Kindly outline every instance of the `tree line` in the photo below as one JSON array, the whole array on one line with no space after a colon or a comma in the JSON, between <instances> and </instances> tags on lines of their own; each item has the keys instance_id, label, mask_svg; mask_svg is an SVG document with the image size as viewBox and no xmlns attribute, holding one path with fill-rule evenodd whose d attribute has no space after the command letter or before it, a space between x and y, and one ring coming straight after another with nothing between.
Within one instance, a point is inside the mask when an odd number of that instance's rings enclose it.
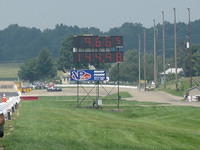
<instances>
[{"instance_id":1,"label":"tree line","mask_svg":"<svg viewBox=\"0 0 200 150\"><path fill-rule=\"evenodd\" d=\"M72 42L73 38L72 36L65 39L61 46L59 58L55 60L50 53L49 49L44 49L40 52L38 56L34 58L28 60L22 65L18 74L21 79L24 80L34 81L39 80L47 80L55 78L57 74L57 69L63 72L67 72L75 68L78 69L89 69L89 65L93 65L97 69L101 69L106 70L111 81L118 81L118 72L116 63L111 63L103 64L105 63L97 64L90 64L86 63L78 64L73 62L73 47ZM183 47L178 49L178 67L184 68L185 76L190 76L190 69L192 69L192 76L200 76L200 46L195 45L189 50ZM138 81L139 68L139 64L138 60L139 56L139 53L137 49L131 49L126 51L125 50L124 58L124 62L120 63L120 67L119 74L120 81L124 81L133 83ZM146 57L146 69L147 74L146 79L149 81L153 80L153 54L147 52ZM158 72L158 76L163 70L162 60L162 56L157 56L158 66L157 65ZM166 59L166 69L174 66L174 58L170 57ZM141 79L144 79L144 71L143 73L144 65L144 60L143 53L141 53ZM170 64L170 66L167 65Z\"/></svg>"},{"instance_id":2,"label":"tree line","mask_svg":"<svg viewBox=\"0 0 200 150\"><path fill-rule=\"evenodd\" d=\"M102 32L96 28L80 28L76 26L72 27L66 26L61 24L56 26L55 29L47 29L43 31L33 28L20 27L17 25L11 25L6 29L10 31L12 28L12 33L7 31L10 35L14 35L17 33L21 35L27 30L29 30L29 34L25 34L27 36L20 36L14 41L9 41L12 46L16 46L20 52L15 55L14 48L12 55L10 55L13 59L20 60L27 60L24 65L21 66L19 73L19 77L24 80L28 80L32 81L37 80L43 80L55 77L56 75L56 70L60 70L64 72L74 68L79 68L84 69L88 68L88 64L82 64L78 66L73 63L72 56L72 39L73 35L87 34L100 35L122 35L124 38L124 49L125 51L124 62L120 64L120 72L119 76L121 81L136 82L138 79L138 35L143 33L144 28L141 24L125 23L120 27L113 28L106 32ZM198 46L200 38L198 38L200 34L199 25L200 27L200 20L192 22L192 43L193 43L191 59L191 64L190 61L190 55L189 51L185 47L185 42L187 38L187 25L183 23L177 23L178 59L178 67L183 67L186 76L189 76L189 72L192 64L192 71L194 76L200 75L199 71L200 69L199 61L200 47ZM147 80L153 80L153 28L147 29ZM173 44L173 24L166 23L167 55L166 64L171 64L171 67L174 66L173 53L174 53ZM162 35L162 27L159 23L157 26L157 35L158 41L157 45L158 49L158 73L162 72ZM109 73L109 75L113 81L117 80L117 69L116 64L102 64L97 66L97 64L89 64L94 66L99 69L106 69ZM24 45L32 45L32 49L24 52L25 49L20 49L20 39L23 37ZM143 70L143 60L141 60L141 70ZM30 42L30 41L31 38L35 39ZM144 72L141 72L142 77ZM193 32L195 28L196 32ZM25 38L29 35L29 38Z\"/></svg>"},{"instance_id":3,"label":"tree line","mask_svg":"<svg viewBox=\"0 0 200 150\"><path fill-rule=\"evenodd\" d=\"M88 34L99 35L120 35L124 37L124 50L133 49L138 49L138 35L143 33L143 30L146 29L147 35L147 52L152 53L153 51L153 27L145 28L142 24L136 23L125 23L118 27L112 28L107 32L103 32L99 29L94 27L86 28L81 28L77 26L69 26L61 24L56 25L54 29L46 29L42 31L40 29L34 28L22 27L16 24L8 26L6 29L0 31L0 62L18 61L22 62L28 59L38 56L40 50L45 48L49 49L53 57L58 57L60 53L61 45L66 38L72 35ZM173 24L166 22L166 43L167 51L166 53L168 57L173 55ZM181 23L177 23L177 41L179 47L186 41L187 37L187 24L179 22ZM191 28L192 44L200 44L200 20L197 20L191 23ZM158 53L161 54L162 52L162 25L158 23L157 27L158 39Z\"/></svg>"}]
</instances>

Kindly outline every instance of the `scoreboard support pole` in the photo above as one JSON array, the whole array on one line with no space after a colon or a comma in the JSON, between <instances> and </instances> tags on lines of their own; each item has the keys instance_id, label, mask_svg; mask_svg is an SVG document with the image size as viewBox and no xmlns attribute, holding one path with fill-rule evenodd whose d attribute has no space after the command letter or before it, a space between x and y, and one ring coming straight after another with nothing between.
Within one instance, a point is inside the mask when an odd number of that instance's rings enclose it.
<instances>
[{"instance_id":1,"label":"scoreboard support pole","mask_svg":"<svg viewBox=\"0 0 200 150\"><path fill-rule=\"evenodd\" d=\"M100 86L100 81L95 82L97 83L96 90L96 106L98 109L99 105L98 107L98 102L100 95L100 90L99 92ZM98 70L99 68L99 62L98 60L96 69ZM99 49L97 55L99 56Z\"/></svg>"},{"instance_id":2,"label":"scoreboard support pole","mask_svg":"<svg viewBox=\"0 0 200 150\"><path fill-rule=\"evenodd\" d=\"M77 81L77 107L79 107L79 81Z\"/></svg>"},{"instance_id":3,"label":"scoreboard support pole","mask_svg":"<svg viewBox=\"0 0 200 150\"><path fill-rule=\"evenodd\" d=\"M118 83L117 81L118 85L118 100L117 107L119 110L120 100L120 93L119 95L120 90L119 92L120 89L119 84L120 86L119 79L119 72L120 74L119 70L120 72L119 68L120 70L119 64L119 60L117 63L118 76L117 77ZM117 48L118 53L119 52L119 48Z\"/></svg>"},{"instance_id":4,"label":"scoreboard support pole","mask_svg":"<svg viewBox=\"0 0 200 150\"><path fill-rule=\"evenodd\" d=\"M79 81L77 79L77 107L79 107ZM77 68L79 68L79 60L77 63ZM79 49L76 50L79 52Z\"/></svg>"}]
</instances>

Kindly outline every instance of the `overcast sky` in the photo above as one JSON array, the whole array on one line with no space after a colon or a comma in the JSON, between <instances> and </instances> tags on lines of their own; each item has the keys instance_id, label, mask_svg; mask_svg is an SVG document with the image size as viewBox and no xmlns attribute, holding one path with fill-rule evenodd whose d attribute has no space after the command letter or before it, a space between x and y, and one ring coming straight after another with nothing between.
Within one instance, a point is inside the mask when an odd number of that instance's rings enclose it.
<instances>
[{"instance_id":1,"label":"overcast sky","mask_svg":"<svg viewBox=\"0 0 200 150\"><path fill-rule=\"evenodd\" d=\"M32 27L36 27L41 29L50 28L54 28L56 24L62 23L66 25L77 25L80 27L97 27L104 31L106 31L113 27L117 27L126 22L131 22L135 23L138 22L143 24L147 27L152 26L153 22L152 20L156 19L157 22L161 22L161 11L164 10L165 11L166 19L171 22L173 22L173 8L176 7L177 11L177 21L187 22L187 8L190 7L191 9L191 16L192 20L200 19L200 0L0 0L0 29L4 29L11 24L18 24L22 26Z\"/></svg>"}]
</instances>

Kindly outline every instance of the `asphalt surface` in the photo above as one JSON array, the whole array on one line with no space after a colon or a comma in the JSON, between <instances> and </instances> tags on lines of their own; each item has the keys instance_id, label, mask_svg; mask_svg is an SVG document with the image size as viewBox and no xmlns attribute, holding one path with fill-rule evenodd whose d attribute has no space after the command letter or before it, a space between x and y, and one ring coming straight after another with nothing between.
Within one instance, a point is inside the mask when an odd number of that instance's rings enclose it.
<instances>
[{"instance_id":1,"label":"asphalt surface","mask_svg":"<svg viewBox=\"0 0 200 150\"><path fill-rule=\"evenodd\" d=\"M126 100L131 101L151 102L155 102L160 103L167 105L171 105L188 106L200 107L200 102L188 102L184 100L183 101L183 97L174 96L170 94L160 91L140 91L135 87L129 87L121 86L120 88L120 92L121 91L129 92L132 96L131 98L126 98ZM77 94L77 89L75 84L74 86L68 87L63 88L62 92L48 92L45 90L34 90L31 92L24 95L39 96L76 96ZM96 89L94 86L90 86L88 85L86 86L81 86L79 89L79 95L86 96L86 95L95 96L96 94ZM100 96L107 96L109 92L109 94L117 93L117 86L103 86L105 87L100 86L100 88L99 92Z\"/></svg>"},{"instance_id":2,"label":"asphalt surface","mask_svg":"<svg viewBox=\"0 0 200 150\"><path fill-rule=\"evenodd\" d=\"M128 86L120 86L120 91L130 92L129 93L133 96L131 98L127 98L127 100L132 101L152 102L165 103L165 104L174 105L189 106L200 107L200 102L188 102L183 100L183 97L174 96L164 92L158 91L140 91L136 88L138 87ZM34 90L29 93L22 94L22 95L39 96L76 96L77 94L77 86L76 84L74 85L59 85L64 89L60 92L49 92L46 90ZM97 87L94 85L81 85L79 89L79 95L86 96L86 95L91 96L96 96L97 92ZM116 85L108 85L104 86L100 85L99 91L99 95L102 96L106 96L109 94L117 93L118 89ZM17 92L14 88L10 89L12 88L5 89L1 88L0 91L0 98L2 97L5 92L6 97L18 96ZM10 82L6 83L4 82L0 84L8 85L12 85L14 84Z\"/></svg>"},{"instance_id":3,"label":"asphalt surface","mask_svg":"<svg viewBox=\"0 0 200 150\"><path fill-rule=\"evenodd\" d=\"M5 93L6 98L7 97L19 96L17 92L0 92L0 98L2 98Z\"/></svg>"}]
</instances>

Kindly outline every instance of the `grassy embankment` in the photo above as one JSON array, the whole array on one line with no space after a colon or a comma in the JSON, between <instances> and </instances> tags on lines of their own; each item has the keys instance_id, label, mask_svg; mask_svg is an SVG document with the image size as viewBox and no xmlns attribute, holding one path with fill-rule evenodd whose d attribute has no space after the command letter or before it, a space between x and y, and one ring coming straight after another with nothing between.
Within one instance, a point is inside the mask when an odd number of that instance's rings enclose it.
<instances>
[{"instance_id":1,"label":"grassy embankment","mask_svg":"<svg viewBox=\"0 0 200 150\"><path fill-rule=\"evenodd\" d=\"M154 105L154 103L147 103L120 101L120 111L116 111L116 101L106 100L104 102L105 107L101 110L82 108L76 108L76 97L42 97L37 101L23 101L14 120L6 122L6 134L5 138L0 140L0 146L4 146L8 150L89 150L195 150L200 149L199 140L200 142L200 120L199 116L200 112L200 108L188 107L164 106ZM84 102L85 106L91 105L91 101ZM109 105L115 102L115 105Z\"/></svg>"},{"instance_id":2,"label":"grassy embankment","mask_svg":"<svg viewBox=\"0 0 200 150\"><path fill-rule=\"evenodd\" d=\"M17 74L19 70L21 63L0 63L0 80L17 80L18 78Z\"/></svg>"}]
</instances>

